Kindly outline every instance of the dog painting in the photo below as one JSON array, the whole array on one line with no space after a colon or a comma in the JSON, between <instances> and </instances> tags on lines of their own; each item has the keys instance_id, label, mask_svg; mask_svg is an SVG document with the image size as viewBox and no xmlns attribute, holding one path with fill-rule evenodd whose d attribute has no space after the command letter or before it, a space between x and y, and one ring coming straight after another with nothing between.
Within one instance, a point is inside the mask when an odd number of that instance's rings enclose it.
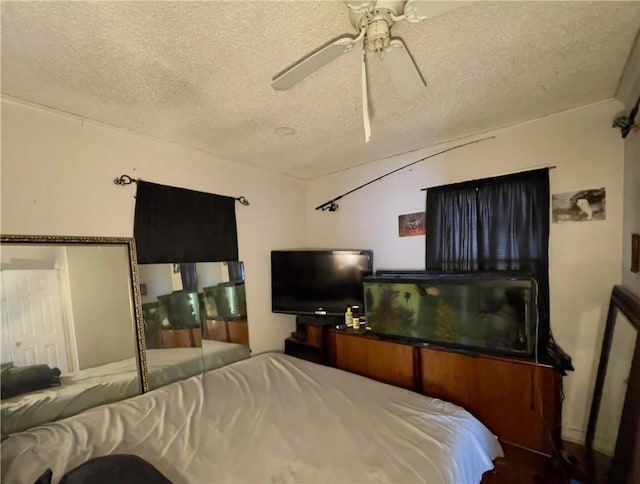
<instances>
[{"instance_id":1,"label":"dog painting","mask_svg":"<svg viewBox=\"0 0 640 484\"><path fill-rule=\"evenodd\" d=\"M606 216L606 205L605 188L599 188L597 189L589 189L552 195L552 217L554 223L585 221L592 221L605 220Z\"/></svg>"}]
</instances>

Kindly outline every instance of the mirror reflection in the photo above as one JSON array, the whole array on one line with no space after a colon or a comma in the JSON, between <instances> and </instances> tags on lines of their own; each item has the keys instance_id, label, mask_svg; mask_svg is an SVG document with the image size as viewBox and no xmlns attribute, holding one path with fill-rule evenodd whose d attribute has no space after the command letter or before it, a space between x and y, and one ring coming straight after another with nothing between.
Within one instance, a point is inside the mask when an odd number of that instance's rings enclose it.
<instances>
[{"instance_id":1,"label":"mirror reflection","mask_svg":"<svg viewBox=\"0 0 640 484\"><path fill-rule=\"evenodd\" d=\"M243 262L202 262L184 264L140 264L139 272L145 333L146 353L150 387L154 388L250 357L246 306L244 268Z\"/></svg>"},{"instance_id":2,"label":"mirror reflection","mask_svg":"<svg viewBox=\"0 0 640 484\"><path fill-rule=\"evenodd\" d=\"M600 404L593 441L593 449L611 458L614 454L627 387L637 336L637 330L622 313L618 312L615 319L615 324L608 359Z\"/></svg>"},{"instance_id":3,"label":"mirror reflection","mask_svg":"<svg viewBox=\"0 0 640 484\"><path fill-rule=\"evenodd\" d=\"M141 381L138 373L134 297L132 290L130 243L57 244L53 243L8 243L3 241L1 258L1 332L1 422L3 436L72 415L88 408L134 396L141 392Z\"/></svg>"}]
</instances>

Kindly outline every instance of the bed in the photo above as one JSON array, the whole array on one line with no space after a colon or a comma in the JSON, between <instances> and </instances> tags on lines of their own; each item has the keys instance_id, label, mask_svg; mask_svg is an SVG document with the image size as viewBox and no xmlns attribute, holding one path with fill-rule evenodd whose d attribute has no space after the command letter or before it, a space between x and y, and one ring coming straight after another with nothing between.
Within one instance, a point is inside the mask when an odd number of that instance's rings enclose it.
<instances>
[{"instance_id":1,"label":"bed","mask_svg":"<svg viewBox=\"0 0 640 484\"><path fill-rule=\"evenodd\" d=\"M119 361L83 370L60 377L61 385L28 393L2 400L0 407L1 413L2 434L7 435L74 415L84 410L100 405L119 401L139 394L139 379L135 360L130 358ZM155 388L181 380L202 372L211 370L250 357L249 347L243 345L207 340L202 340L202 348L180 348L147 350L147 358L150 387Z\"/></svg>"},{"instance_id":2,"label":"bed","mask_svg":"<svg viewBox=\"0 0 640 484\"><path fill-rule=\"evenodd\" d=\"M479 482L483 473L493 468L492 460L503 453L498 441L479 421L460 407L349 373L277 353L269 353L256 356L158 389L128 400L92 409L70 418L11 436L1 445L2 483L31 483L48 468L52 468L54 483L66 472L93 457L120 453L137 455L152 464L174 483L252 482L396 482L467 483Z\"/></svg>"}]
</instances>

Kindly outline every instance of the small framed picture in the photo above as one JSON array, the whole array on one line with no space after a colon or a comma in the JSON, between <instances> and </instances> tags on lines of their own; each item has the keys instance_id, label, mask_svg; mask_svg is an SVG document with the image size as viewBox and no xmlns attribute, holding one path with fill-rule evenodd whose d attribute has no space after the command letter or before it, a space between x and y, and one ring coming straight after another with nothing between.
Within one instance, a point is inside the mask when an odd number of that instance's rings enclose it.
<instances>
[{"instance_id":1,"label":"small framed picture","mask_svg":"<svg viewBox=\"0 0 640 484\"><path fill-rule=\"evenodd\" d=\"M426 235L426 212L418 212L409 214L399 215L398 220L398 225L399 237L415 236L420 235Z\"/></svg>"},{"instance_id":2,"label":"small framed picture","mask_svg":"<svg viewBox=\"0 0 640 484\"><path fill-rule=\"evenodd\" d=\"M606 205L605 188L598 188L596 189L588 189L557 194L552 194L552 217L554 223L592 221L606 220Z\"/></svg>"}]
</instances>

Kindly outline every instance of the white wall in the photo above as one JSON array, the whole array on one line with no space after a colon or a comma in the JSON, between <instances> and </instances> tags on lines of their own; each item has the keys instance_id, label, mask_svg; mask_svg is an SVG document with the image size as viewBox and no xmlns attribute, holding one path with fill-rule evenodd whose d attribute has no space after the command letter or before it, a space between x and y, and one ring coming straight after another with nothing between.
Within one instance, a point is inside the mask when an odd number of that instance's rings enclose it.
<instances>
[{"instance_id":1,"label":"white wall","mask_svg":"<svg viewBox=\"0 0 640 484\"><path fill-rule=\"evenodd\" d=\"M565 399L562 423L564 438L582 440L586 426L608 302L612 286L621 282L622 247L623 145L618 131L610 128L614 114L622 107L617 101L610 101L485 134L495 138L456 150L415 165L368 186L339 201L340 208L334 213L313 210L316 206L378 176L454 144L418 151L325 177L311 183L307 193L308 245L317 247L373 248L375 268L425 268L425 236L398 238L398 215L424 211L426 195L420 188L497 175L544 165L558 165L550 171L551 193L558 193L605 186L607 212L606 221L552 224L550 232L550 277L552 330L559 345L572 356L576 371L564 380ZM470 140L459 140L456 145Z\"/></svg>"},{"instance_id":2,"label":"white wall","mask_svg":"<svg viewBox=\"0 0 640 484\"><path fill-rule=\"evenodd\" d=\"M139 266L138 272L140 284L145 284L146 288L146 294L141 296L141 300L142 304L156 302L159 295L169 294L173 291L172 280L172 264L143 264Z\"/></svg>"},{"instance_id":3,"label":"white wall","mask_svg":"<svg viewBox=\"0 0 640 484\"><path fill-rule=\"evenodd\" d=\"M116 177L125 174L163 184L231 196L245 195L252 205L246 207L237 205L239 256L245 267L248 312L250 316L249 333L253 353L282 348L284 339L294 328L294 317L270 313L270 253L272 249L302 246L305 240L304 184L296 180L217 159L202 152L155 140L67 115L2 98L1 233L26 234L132 236L135 186L119 187L111 182Z\"/></svg>"},{"instance_id":4,"label":"white wall","mask_svg":"<svg viewBox=\"0 0 640 484\"><path fill-rule=\"evenodd\" d=\"M127 246L83 246L79 245L66 247L67 272L78 361L78 369L81 370L134 357L136 348L132 309L131 284L129 273L129 252Z\"/></svg>"},{"instance_id":5,"label":"white wall","mask_svg":"<svg viewBox=\"0 0 640 484\"><path fill-rule=\"evenodd\" d=\"M0 255L3 266L10 264L12 269L31 269L34 265L44 269L49 269L54 268L56 255L55 254L55 247L50 245L26 245L3 245Z\"/></svg>"},{"instance_id":6,"label":"white wall","mask_svg":"<svg viewBox=\"0 0 640 484\"><path fill-rule=\"evenodd\" d=\"M622 270L624 286L640 296L640 273L634 273L630 272L631 254L631 234L640 232L640 132L631 132L625 139L624 168L624 198L623 221L623 261ZM622 72L615 97L625 106L618 114L629 115L636 105L640 91L640 31L633 45L625 66Z\"/></svg>"}]
</instances>

